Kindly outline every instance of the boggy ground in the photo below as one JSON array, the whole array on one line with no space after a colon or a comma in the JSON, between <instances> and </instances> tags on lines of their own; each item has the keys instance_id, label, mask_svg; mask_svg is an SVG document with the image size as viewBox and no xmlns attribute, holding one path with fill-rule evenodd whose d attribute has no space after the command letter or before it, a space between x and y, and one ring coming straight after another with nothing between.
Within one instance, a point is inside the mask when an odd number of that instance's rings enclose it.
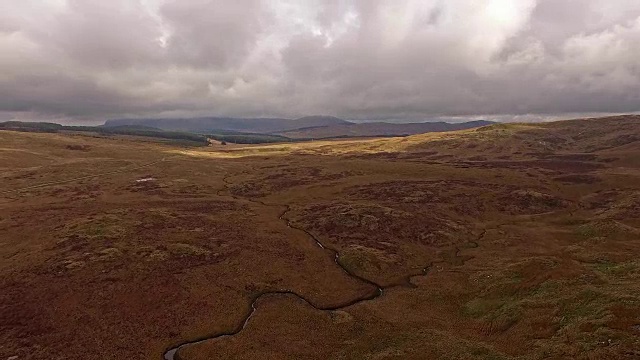
<instances>
[{"instance_id":1,"label":"boggy ground","mask_svg":"<svg viewBox=\"0 0 640 360\"><path fill-rule=\"evenodd\" d=\"M350 140L247 147L235 146L189 149L133 139L0 132L0 358L35 359L161 359L167 349L196 340L212 339L180 347L176 359L550 359L640 359L640 118L632 116L531 125L499 125L462 132L420 135L399 139Z\"/></svg>"}]
</instances>

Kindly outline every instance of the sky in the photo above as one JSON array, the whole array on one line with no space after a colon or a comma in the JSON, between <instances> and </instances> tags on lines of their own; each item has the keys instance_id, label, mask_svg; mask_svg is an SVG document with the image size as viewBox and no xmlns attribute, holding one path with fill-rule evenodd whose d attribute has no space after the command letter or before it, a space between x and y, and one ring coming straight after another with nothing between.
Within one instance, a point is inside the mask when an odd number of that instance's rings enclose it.
<instances>
[{"instance_id":1,"label":"sky","mask_svg":"<svg viewBox=\"0 0 640 360\"><path fill-rule=\"evenodd\" d=\"M207 116L260 117L296 117L314 114L331 115L349 119L412 121L478 118L510 120L530 120L640 111L640 0L203 0L0 0L0 120L55 120L61 122L96 122L118 117L182 117Z\"/></svg>"}]
</instances>

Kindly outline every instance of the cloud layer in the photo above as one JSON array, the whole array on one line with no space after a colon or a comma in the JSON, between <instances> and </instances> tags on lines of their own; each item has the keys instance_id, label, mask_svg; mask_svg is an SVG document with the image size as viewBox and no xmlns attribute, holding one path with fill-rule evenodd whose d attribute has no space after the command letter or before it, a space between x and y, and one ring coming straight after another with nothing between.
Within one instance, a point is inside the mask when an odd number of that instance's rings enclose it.
<instances>
[{"instance_id":1,"label":"cloud layer","mask_svg":"<svg viewBox=\"0 0 640 360\"><path fill-rule=\"evenodd\" d=\"M0 112L6 117L46 117L74 119L100 119L124 116L180 116L203 115L247 116L297 116L311 114L328 114L357 119L420 119L451 116L639 112L640 108L640 4L637 0L310 0L306 1L234 0L0 0Z\"/></svg>"}]
</instances>

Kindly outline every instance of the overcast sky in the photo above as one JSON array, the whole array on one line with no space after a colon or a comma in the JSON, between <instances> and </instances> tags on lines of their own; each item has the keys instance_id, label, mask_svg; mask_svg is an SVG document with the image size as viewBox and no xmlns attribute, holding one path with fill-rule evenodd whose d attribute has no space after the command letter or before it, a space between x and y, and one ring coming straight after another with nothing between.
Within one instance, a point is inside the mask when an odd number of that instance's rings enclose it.
<instances>
[{"instance_id":1,"label":"overcast sky","mask_svg":"<svg viewBox=\"0 0 640 360\"><path fill-rule=\"evenodd\" d=\"M458 116L509 118L513 115L552 117L583 113L619 113L640 111L640 0L314 0L0 0L0 119L55 119L75 122L127 116L297 116L313 114L327 114L353 119L401 119L412 120Z\"/></svg>"}]
</instances>

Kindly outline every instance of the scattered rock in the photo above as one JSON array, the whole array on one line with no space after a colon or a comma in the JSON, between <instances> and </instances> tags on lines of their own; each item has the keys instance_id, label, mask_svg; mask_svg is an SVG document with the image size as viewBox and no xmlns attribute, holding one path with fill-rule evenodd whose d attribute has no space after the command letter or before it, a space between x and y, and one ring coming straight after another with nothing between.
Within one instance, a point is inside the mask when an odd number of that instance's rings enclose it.
<instances>
[{"instance_id":1,"label":"scattered rock","mask_svg":"<svg viewBox=\"0 0 640 360\"><path fill-rule=\"evenodd\" d=\"M152 177L145 177L147 178L143 178L136 180L136 183L142 183L146 182L155 181L156 179Z\"/></svg>"}]
</instances>

